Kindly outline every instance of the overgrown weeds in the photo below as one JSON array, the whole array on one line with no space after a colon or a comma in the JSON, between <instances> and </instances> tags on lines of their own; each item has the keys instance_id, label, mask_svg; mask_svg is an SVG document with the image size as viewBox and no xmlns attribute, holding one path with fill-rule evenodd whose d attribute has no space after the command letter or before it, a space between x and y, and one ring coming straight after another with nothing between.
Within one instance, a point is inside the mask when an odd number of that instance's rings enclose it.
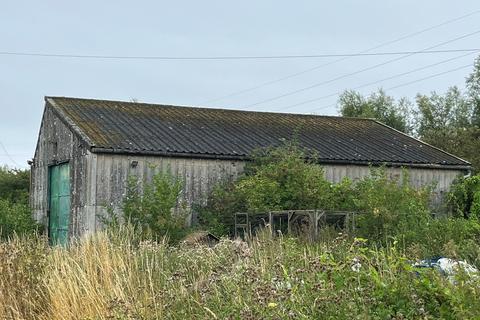
<instances>
[{"instance_id":1,"label":"overgrown weeds","mask_svg":"<svg viewBox=\"0 0 480 320\"><path fill-rule=\"evenodd\" d=\"M406 175L396 180L388 179L382 168L354 183L347 179L336 185L325 180L322 168L315 163L314 155L308 155L295 146L287 144L284 148L267 151L251 164L242 179L218 187L212 192L208 207L199 208L199 220L209 230L228 235L233 212L239 211L254 212L279 209L315 209L352 210L361 213L355 233L363 238L354 238L333 228L322 228L318 242L314 243L284 236L280 233L274 237L265 230L247 241L223 239L214 247L177 241L186 233L184 216L174 211L182 185L172 176L157 174L150 185L132 179L129 183L120 218L112 212L105 231L74 241L68 247L48 247L46 239L39 235L18 237L13 231L5 242L0 243L0 319L268 319L480 319L480 276L469 277L460 273L456 280L446 279L434 270L417 271L412 265L415 260L441 255L465 260L480 268L480 224L473 206L468 219L432 219L429 209L430 188L415 189L410 186ZM458 210L463 210L464 201L475 200L476 185L468 182L468 186L458 192ZM15 210L8 206L11 218Z\"/></svg>"},{"instance_id":2,"label":"overgrown weeds","mask_svg":"<svg viewBox=\"0 0 480 320\"><path fill-rule=\"evenodd\" d=\"M170 246L164 241L141 241L131 227L125 226L120 229L96 234L66 248L59 247L49 248L43 239L13 239L2 244L0 266L0 319L186 319L278 319L301 318L348 319L409 319L418 318L429 319L440 318L455 319L478 318L480 314L480 284L478 278L460 279L454 284L433 271L418 273L412 266L412 257L398 244L382 248L368 245L368 240L350 238L343 234L320 243L305 243L293 238L279 237L273 238L266 232L246 242L223 239L216 247L198 246Z\"/></svg>"},{"instance_id":3,"label":"overgrown weeds","mask_svg":"<svg viewBox=\"0 0 480 320\"><path fill-rule=\"evenodd\" d=\"M416 226L425 224L431 220L430 203L432 196L432 185L421 188L414 188L410 183L407 171L403 171L403 175L396 178L389 177L385 167L372 168L369 175L353 181L347 178L338 183L332 183L326 179L323 167L319 165L316 156L301 148L293 140L281 147L264 150L250 163L245 173L239 180L221 185L214 189L205 207L198 209L200 223L203 228L223 234L232 234L233 216L234 212L267 212L273 210L289 210L310 209L352 211L358 213L358 235L377 241L386 241L391 237L398 237L415 231Z\"/></svg>"}]
</instances>

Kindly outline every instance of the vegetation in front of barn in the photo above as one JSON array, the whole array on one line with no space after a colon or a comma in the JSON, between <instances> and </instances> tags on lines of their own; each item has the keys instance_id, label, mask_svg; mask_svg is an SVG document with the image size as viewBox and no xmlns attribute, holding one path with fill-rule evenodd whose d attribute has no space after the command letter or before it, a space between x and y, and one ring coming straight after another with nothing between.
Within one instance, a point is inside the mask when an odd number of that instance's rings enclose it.
<instances>
[{"instance_id":1,"label":"vegetation in front of barn","mask_svg":"<svg viewBox=\"0 0 480 320\"><path fill-rule=\"evenodd\" d=\"M131 224L143 239L152 239L167 238L169 243L173 244L177 243L191 231L184 226L188 215L186 209L182 203L176 203L179 197L183 187L179 179L168 174L162 173L158 173L152 179L150 183L143 183L135 177L130 177L127 182L126 195L123 201L122 208L123 215L120 219ZM106 227L117 227L119 217L110 216L105 219ZM178 210L173 210L176 206Z\"/></svg>"},{"instance_id":2,"label":"vegetation in front of barn","mask_svg":"<svg viewBox=\"0 0 480 320\"><path fill-rule=\"evenodd\" d=\"M10 169L6 167L0 167L0 239L5 239L15 234L30 234L37 231L38 226L33 219L28 202L29 192L30 172L26 170Z\"/></svg>"},{"instance_id":3,"label":"vegetation in front of barn","mask_svg":"<svg viewBox=\"0 0 480 320\"><path fill-rule=\"evenodd\" d=\"M214 233L226 235L232 234L232 212L259 212L271 210L320 209L329 210L344 210L358 212L356 236L368 239L370 243L379 246L387 246L393 241L397 241L408 251L415 251L420 257L446 255L464 258L475 264L480 266L480 256L477 247L480 242L480 228L478 210L480 206L480 180L478 176L462 178L454 185L442 210L453 212L448 219L434 219L429 204L434 186L428 186L422 189L412 188L408 182L408 172L404 171L402 176L397 179L390 179L382 168L372 170L370 175L354 183L347 178L336 184L332 184L324 178L322 167L316 164L315 155L309 155L309 161L304 161L307 154L292 141L282 147L260 152L247 170L247 174L235 182L226 183L214 190L206 206L199 208L199 221L202 227ZM465 216L459 213L465 211Z\"/></svg>"},{"instance_id":4,"label":"vegetation in front of barn","mask_svg":"<svg viewBox=\"0 0 480 320\"><path fill-rule=\"evenodd\" d=\"M156 242L141 240L130 226L99 233L68 248L48 248L46 240L14 238L0 244L0 319L251 319L287 319L291 318L320 319L471 319L480 317L480 280L460 274L454 283L432 270L418 271L411 266L412 255L397 242L385 247L370 246L366 239L354 239L341 235L324 242L312 243L282 236L272 239L269 234L263 233L248 243L223 239L216 247L200 246L171 246L165 241Z\"/></svg>"},{"instance_id":5,"label":"vegetation in front of barn","mask_svg":"<svg viewBox=\"0 0 480 320\"><path fill-rule=\"evenodd\" d=\"M406 173L399 181L388 180L381 168L357 183L345 180L336 185L324 180L322 168L315 164L315 155L309 155L310 161L304 162L305 153L292 143L283 147L260 153L243 178L233 183L227 183L213 191L209 204L198 211L202 229L228 235L230 214L236 211L260 211L278 209L303 209L318 208L362 211L356 235L350 235L328 228L322 230L321 241L314 243L280 234L274 237L264 232L246 242L224 238L215 247L178 242L185 231L171 209L181 189L179 183L172 177L160 174L140 192L137 181L131 180L124 205L125 217L109 216L107 230L76 242L67 248L49 247L46 239L35 234L9 235L7 240L0 243L0 319L150 319L154 318L247 319L327 318L334 319L405 319L420 318L471 319L480 317L480 279L459 274L453 282L433 270L418 271L412 267L412 261L438 255L465 260L480 267L480 225L476 211L479 191L477 177L462 179L453 189L448 201L452 211L456 212L451 219L432 219L428 205L430 187L418 191L408 186ZM119 225L118 217L131 223Z\"/></svg>"}]
</instances>

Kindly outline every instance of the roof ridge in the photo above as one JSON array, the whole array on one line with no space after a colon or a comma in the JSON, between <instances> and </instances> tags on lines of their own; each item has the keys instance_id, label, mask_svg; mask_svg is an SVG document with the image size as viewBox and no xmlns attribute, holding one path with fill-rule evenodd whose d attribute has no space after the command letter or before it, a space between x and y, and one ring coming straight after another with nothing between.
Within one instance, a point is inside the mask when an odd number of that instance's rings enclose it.
<instances>
[{"instance_id":1,"label":"roof ridge","mask_svg":"<svg viewBox=\"0 0 480 320\"><path fill-rule=\"evenodd\" d=\"M164 104L143 102L139 102L119 100L102 99L90 98L84 98L61 96L45 96L45 100L50 99L56 99L77 100L90 101L112 103L120 103L134 105L140 105L154 107L160 107L185 108L205 110L218 111L236 112L249 113L272 114L279 115L296 116L303 117L320 117L325 118L344 119L364 121L376 121L376 118L358 117L351 117L331 115L319 115L315 114L295 113L283 112L263 111L251 110L233 109L201 106L181 105Z\"/></svg>"}]
</instances>

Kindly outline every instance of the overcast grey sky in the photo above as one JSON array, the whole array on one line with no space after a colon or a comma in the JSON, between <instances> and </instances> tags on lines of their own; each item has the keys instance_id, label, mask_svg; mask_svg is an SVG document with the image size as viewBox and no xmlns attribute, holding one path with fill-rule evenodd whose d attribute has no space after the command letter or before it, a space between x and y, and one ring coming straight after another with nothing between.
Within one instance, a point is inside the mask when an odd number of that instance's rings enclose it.
<instances>
[{"instance_id":1,"label":"overcast grey sky","mask_svg":"<svg viewBox=\"0 0 480 320\"><path fill-rule=\"evenodd\" d=\"M18 1L2 1L0 8L0 52L31 52L60 54L132 56L235 56L332 54L360 52L397 38L479 10L479 1L414 0L382 1L281 1L277 0L261 1L112 1ZM122 100L136 99L145 102L255 110L315 113L336 115L336 93L451 58L458 57L466 53L443 53L434 55L416 54L352 76L343 76L400 57L393 56L353 57L294 77L223 99L218 98L340 59L333 58L261 60L183 61L79 59L0 55L0 164L27 167L26 163L33 155L44 105L44 95L50 95ZM375 50L379 52L404 51L419 51L480 30L480 12L466 18ZM443 91L454 84L463 87L465 77L472 69L467 68L387 91L390 95L413 99L418 92ZM472 63L476 55L472 54L429 68L359 89L366 94L380 87L389 88ZM434 49L480 48L480 32ZM310 86L314 88L263 103L259 102ZM288 108L295 104L329 95L330 97ZM316 85L340 78L323 85Z\"/></svg>"}]
</instances>

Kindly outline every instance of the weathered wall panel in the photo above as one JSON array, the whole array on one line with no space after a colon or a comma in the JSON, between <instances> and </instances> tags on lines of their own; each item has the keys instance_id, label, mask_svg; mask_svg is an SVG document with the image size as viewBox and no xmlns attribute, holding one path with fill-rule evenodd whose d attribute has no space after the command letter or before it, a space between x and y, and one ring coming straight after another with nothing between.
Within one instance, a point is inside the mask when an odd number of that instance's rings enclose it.
<instances>
[{"instance_id":1,"label":"weathered wall panel","mask_svg":"<svg viewBox=\"0 0 480 320\"><path fill-rule=\"evenodd\" d=\"M96 184L97 188L96 201L96 216L105 215L107 205L111 206L118 212L122 200L125 195L127 177L131 175L138 177L142 181L150 181L155 173L160 171L167 172L178 177L183 182L184 188L180 199L190 208L195 204L204 204L208 193L217 182L226 179L235 179L243 172L245 162L237 161L180 158L167 157L136 156L105 154L97 154L97 169ZM409 168L409 174L410 182L413 186L418 187L434 184L435 199L433 204L438 204L444 194L458 175L462 175L463 171L435 169ZM370 167L357 165L335 165L328 164L323 165L327 180L337 183L346 177L354 181L358 180L370 174ZM387 175L393 179L402 179L402 168L386 168ZM137 161L136 167L132 167L132 161ZM97 222L97 228L101 228L101 223Z\"/></svg>"},{"instance_id":2,"label":"weathered wall panel","mask_svg":"<svg viewBox=\"0 0 480 320\"><path fill-rule=\"evenodd\" d=\"M440 205L442 200L449 189L452 183L457 177L465 174L465 172L461 170L450 170L423 168L409 168L408 173L411 186L418 187L432 185L434 194L433 205L436 206ZM349 165L333 165L329 164L324 166L326 179L335 183L340 182L343 178L347 177L354 181L358 180L369 175L371 170L369 166ZM402 179L402 168L394 167L390 167L385 169L388 176L393 179Z\"/></svg>"},{"instance_id":3,"label":"weathered wall panel","mask_svg":"<svg viewBox=\"0 0 480 320\"><path fill-rule=\"evenodd\" d=\"M86 156L88 152L86 147L79 137L68 128L50 108L46 108L43 117L31 173L31 191L30 200L33 213L34 219L46 226L48 225L48 182L49 166L57 163L66 162L70 163L71 204L70 227L69 229L70 235L77 235L83 233L81 229L83 212L87 203L88 187L86 176Z\"/></svg>"},{"instance_id":4,"label":"weathered wall panel","mask_svg":"<svg viewBox=\"0 0 480 320\"><path fill-rule=\"evenodd\" d=\"M96 161L96 166L91 165L92 170L96 170L96 174L91 173L91 177L95 176L96 194L95 199L96 217L105 216L107 207L112 207L117 213L120 209L122 200L126 192L126 183L129 176L135 176L141 181L151 181L155 173L162 171L178 177L184 186L179 202L184 204L188 210L195 204L205 204L206 196L216 183L224 179L236 179L243 170L244 163L240 161L212 160L168 157L138 156L103 154L96 154L96 160L90 159L90 161ZM97 218L96 229L101 228L101 221ZM133 160L137 163L132 165Z\"/></svg>"}]
</instances>

